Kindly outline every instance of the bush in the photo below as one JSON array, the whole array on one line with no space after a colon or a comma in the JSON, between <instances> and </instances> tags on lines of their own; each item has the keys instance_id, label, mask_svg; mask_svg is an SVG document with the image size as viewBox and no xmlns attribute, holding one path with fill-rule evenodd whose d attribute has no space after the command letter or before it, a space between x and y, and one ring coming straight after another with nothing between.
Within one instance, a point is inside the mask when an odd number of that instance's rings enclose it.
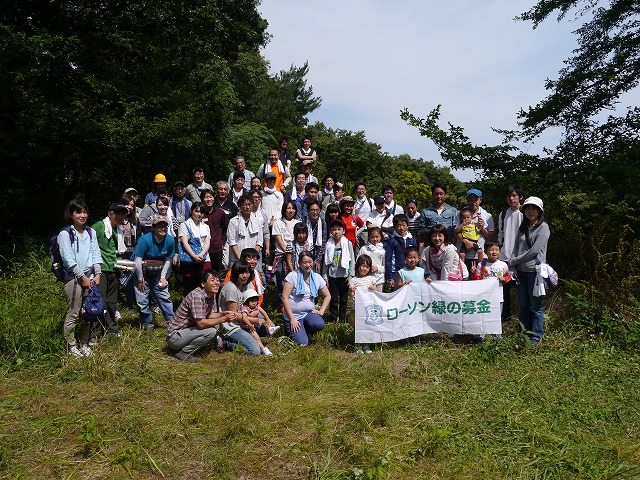
<instances>
[{"instance_id":1,"label":"bush","mask_svg":"<svg viewBox=\"0 0 640 480\"><path fill-rule=\"evenodd\" d=\"M566 296L572 311L568 319L569 325L585 330L589 334L603 336L613 344L626 348L636 348L640 343L640 303L636 295L639 280L640 258L640 240L627 238L634 233L630 228L625 226L619 233L617 242L612 242L611 234L603 232L603 228L595 232L592 237L591 251L585 253L593 259L591 277L587 280L568 280L564 282L568 292ZM606 247L613 244L617 247L609 252Z\"/></svg>"},{"instance_id":2,"label":"bush","mask_svg":"<svg viewBox=\"0 0 640 480\"><path fill-rule=\"evenodd\" d=\"M0 284L0 363L7 368L20 367L26 363L41 362L47 359L58 362L64 348L62 340L62 323L67 306L61 284L56 282L51 272L48 253L43 244L28 238L19 248L18 252L6 252L2 257L2 274Z\"/></svg>"}]
</instances>

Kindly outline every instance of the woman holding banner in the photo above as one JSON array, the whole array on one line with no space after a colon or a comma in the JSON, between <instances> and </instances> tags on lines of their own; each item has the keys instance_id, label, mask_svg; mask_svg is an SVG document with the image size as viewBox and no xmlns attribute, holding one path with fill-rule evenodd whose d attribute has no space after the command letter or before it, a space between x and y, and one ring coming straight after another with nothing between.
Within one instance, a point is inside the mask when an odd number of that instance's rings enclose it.
<instances>
[{"instance_id":1,"label":"woman holding banner","mask_svg":"<svg viewBox=\"0 0 640 480\"><path fill-rule=\"evenodd\" d=\"M450 237L447 228L441 224L436 224L431 229L428 236L427 247L423 250L421 258L421 265L425 270L425 280L430 283L435 280L461 281L468 277L468 271L463 262L460 261L455 245L450 243Z\"/></svg>"}]
</instances>

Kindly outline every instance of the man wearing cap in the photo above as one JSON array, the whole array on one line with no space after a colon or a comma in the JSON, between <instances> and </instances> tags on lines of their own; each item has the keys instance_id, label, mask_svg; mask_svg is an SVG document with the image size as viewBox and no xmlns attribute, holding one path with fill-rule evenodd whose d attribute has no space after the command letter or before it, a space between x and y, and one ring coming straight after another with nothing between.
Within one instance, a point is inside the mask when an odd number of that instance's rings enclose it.
<instances>
[{"instance_id":1,"label":"man wearing cap","mask_svg":"<svg viewBox=\"0 0 640 480\"><path fill-rule=\"evenodd\" d=\"M176 237L180 224L186 221L189 217L192 202L185 197L186 190L185 185L182 181L177 181L173 187L173 195L170 201L170 208L172 212L172 220L173 224L172 227Z\"/></svg>"},{"instance_id":2,"label":"man wearing cap","mask_svg":"<svg viewBox=\"0 0 640 480\"><path fill-rule=\"evenodd\" d=\"M301 170L305 175L306 179L306 183L314 183L319 184L317 177L315 177L312 173L314 165L314 162L310 160L304 160L301 165Z\"/></svg>"},{"instance_id":3,"label":"man wearing cap","mask_svg":"<svg viewBox=\"0 0 640 480\"><path fill-rule=\"evenodd\" d=\"M170 299L168 287L168 281L172 260L176 252L175 239L167 234L170 225L166 216L156 215L152 221L152 231L145 234L139 239L134 252L134 277L130 280L135 282L135 289L136 301L139 307L142 326L147 330L153 330L155 325L149 305L150 291L152 291L167 323L170 323L173 316L173 306ZM143 271L143 262L151 262L146 265Z\"/></svg>"},{"instance_id":4,"label":"man wearing cap","mask_svg":"<svg viewBox=\"0 0 640 480\"><path fill-rule=\"evenodd\" d=\"M186 187L186 195L187 199L193 203L200 201L200 197L203 191L207 189L213 191L213 187L209 184L204 181L205 176L202 167L197 167L193 169L193 175L194 181Z\"/></svg>"},{"instance_id":5,"label":"man wearing cap","mask_svg":"<svg viewBox=\"0 0 640 480\"><path fill-rule=\"evenodd\" d=\"M384 233L385 237L394 232L393 221L394 215L388 210L386 209L385 202L385 196L379 195L374 198L374 208L365 221L367 227L376 226L380 227Z\"/></svg>"},{"instance_id":6,"label":"man wearing cap","mask_svg":"<svg viewBox=\"0 0 640 480\"><path fill-rule=\"evenodd\" d=\"M145 206L150 205L155 205L158 195L158 188L166 186L167 180L164 174L159 173L154 176L154 190L148 193L145 197Z\"/></svg>"},{"instance_id":7,"label":"man wearing cap","mask_svg":"<svg viewBox=\"0 0 640 480\"><path fill-rule=\"evenodd\" d=\"M234 162L235 170L229 174L228 180L229 188L233 188L234 178L235 173L241 173L244 179L244 183L243 188L248 191L251 187L251 181L255 176L252 172L246 169L246 161L244 157L239 155L234 158Z\"/></svg>"},{"instance_id":8,"label":"man wearing cap","mask_svg":"<svg viewBox=\"0 0 640 480\"><path fill-rule=\"evenodd\" d=\"M437 224L441 224L445 226L452 240L454 237L454 228L458 217L456 208L446 203L447 191L446 187L443 183L436 181L431 188L433 201L432 205L426 208L421 212L420 229L427 228L431 228Z\"/></svg>"},{"instance_id":9,"label":"man wearing cap","mask_svg":"<svg viewBox=\"0 0 640 480\"><path fill-rule=\"evenodd\" d=\"M472 213L472 222L476 224L480 234L480 238L477 243L479 248L484 248L485 241L494 238L494 222L491 214L484 210L480 205L482 201L482 192L476 188L468 190L466 194L467 200L467 204L470 208ZM477 253L473 247L473 242L463 238L461 233L456 233L455 237L465 245L467 252L464 262L470 271L477 261ZM456 228L461 224L459 215L456 215Z\"/></svg>"},{"instance_id":10,"label":"man wearing cap","mask_svg":"<svg viewBox=\"0 0 640 480\"><path fill-rule=\"evenodd\" d=\"M106 306L105 319L105 326L108 332L120 337L119 328L116 319L119 285L118 274L114 266L119 254L126 250L121 226L125 223L127 210L123 204L114 203L109 206L107 216L93 225L102 258L101 268L102 272L99 289ZM98 333L94 331L91 336L93 341Z\"/></svg>"},{"instance_id":11,"label":"man wearing cap","mask_svg":"<svg viewBox=\"0 0 640 480\"><path fill-rule=\"evenodd\" d=\"M198 361L194 355L199 350L207 345L216 338L219 325L226 322L232 322L236 320L236 312L218 312L216 297L220 289L220 281L215 271L208 269L201 273L201 285L189 293L182 301L168 325L166 340L168 345L174 352L175 357L188 363L194 363Z\"/></svg>"},{"instance_id":12,"label":"man wearing cap","mask_svg":"<svg viewBox=\"0 0 640 480\"><path fill-rule=\"evenodd\" d=\"M259 178L264 178L265 174L269 171L273 172L276 176L275 188L282 193L286 193L285 179L291 178L289 168L280 161L278 149L271 149L269 152L268 160L260 166L256 175Z\"/></svg>"}]
</instances>

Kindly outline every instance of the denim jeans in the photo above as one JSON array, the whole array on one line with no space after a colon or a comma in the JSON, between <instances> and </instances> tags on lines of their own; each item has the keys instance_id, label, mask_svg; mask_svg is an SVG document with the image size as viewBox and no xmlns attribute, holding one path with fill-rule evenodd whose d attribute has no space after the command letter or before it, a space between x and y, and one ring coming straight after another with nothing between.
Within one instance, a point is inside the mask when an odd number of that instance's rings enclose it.
<instances>
[{"instance_id":1,"label":"denim jeans","mask_svg":"<svg viewBox=\"0 0 640 480\"><path fill-rule=\"evenodd\" d=\"M173 317L173 305L171 301L168 287L160 288L158 284L161 276L161 271L146 273L144 277L147 284L146 292L141 292L135 284L135 289L136 301L140 310L140 315L141 321L144 326L154 326L153 317L149 305L149 301L151 290L155 297L162 312L166 322L169 323ZM135 278L131 281L138 282Z\"/></svg>"},{"instance_id":2,"label":"denim jeans","mask_svg":"<svg viewBox=\"0 0 640 480\"><path fill-rule=\"evenodd\" d=\"M292 332L290 321L283 316L283 320L285 332L296 344L303 345L308 345L309 341L309 336L321 330L325 327L325 323L321 315L309 312L300 323L300 328L298 332Z\"/></svg>"},{"instance_id":3,"label":"denim jeans","mask_svg":"<svg viewBox=\"0 0 640 480\"><path fill-rule=\"evenodd\" d=\"M531 272L517 271L517 277L519 282L518 289L518 296L520 311L520 321L524 327L533 343L537 343L542 339L544 332L544 316L542 304L542 297L537 297L533 295L535 282L537 274L535 271Z\"/></svg>"},{"instance_id":4,"label":"denim jeans","mask_svg":"<svg viewBox=\"0 0 640 480\"><path fill-rule=\"evenodd\" d=\"M166 340L169 347L175 351L181 351L187 354L191 354L210 343L214 339L218 329L218 326L201 329L195 326L191 326L173 332Z\"/></svg>"},{"instance_id":5,"label":"denim jeans","mask_svg":"<svg viewBox=\"0 0 640 480\"><path fill-rule=\"evenodd\" d=\"M226 340L225 345L232 348L236 347L238 344L245 348L245 352L249 355L260 355L261 351L259 346L255 339L252 337L250 333L238 327L233 333L229 334L224 334L224 339Z\"/></svg>"}]
</instances>

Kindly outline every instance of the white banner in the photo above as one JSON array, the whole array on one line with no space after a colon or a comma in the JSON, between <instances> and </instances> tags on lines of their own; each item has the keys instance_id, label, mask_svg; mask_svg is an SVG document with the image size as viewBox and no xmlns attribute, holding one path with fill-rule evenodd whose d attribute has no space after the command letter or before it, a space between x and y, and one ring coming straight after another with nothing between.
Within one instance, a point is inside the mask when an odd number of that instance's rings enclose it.
<instances>
[{"instance_id":1,"label":"white banner","mask_svg":"<svg viewBox=\"0 0 640 480\"><path fill-rule=\"evenodd\" d=\"M501 334L501 313L502 291L497 278L475 281L440 281L411 283L392 293L377 293L363 286L357 289L355 299L355 343L375 343L393 341L428 333L469 334Z\"/></svg>"}]
</instances>

